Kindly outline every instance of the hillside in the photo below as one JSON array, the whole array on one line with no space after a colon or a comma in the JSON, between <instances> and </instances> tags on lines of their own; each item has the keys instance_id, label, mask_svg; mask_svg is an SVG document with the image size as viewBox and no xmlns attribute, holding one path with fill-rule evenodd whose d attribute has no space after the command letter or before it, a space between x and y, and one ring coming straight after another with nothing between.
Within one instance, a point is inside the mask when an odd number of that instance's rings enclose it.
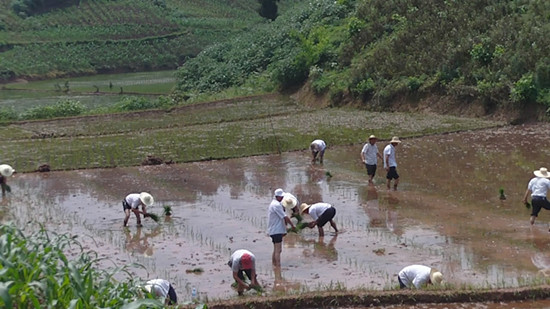
<instances>
[{"instance_id":1,"label":"hillside","mask_svg":"<svg viewBox=\"0 0 550 309\"><path fill-rule=\"evenodd\" d=\"M209 48L179 69L179 91L189 93L221 91L225 89L260 85L266 89L292 90L302 89L301 94L313 101L321 101L328 105L357 104L373 109L386 110L399 101L408 104L437 105L440 111L447 102L462 105L472 105L483 114L492 113L498 110L535 110L534 114L522 115L530 118L543 119L550 105L550 39L550 2L541 0L524 2L477 0L456 1L316 0L309 2L298 3L296 8L287 11L272 23L256 27L254 33L244 33L237 38Z\"/></svg>"},{"instance_id":2,"label":"hillside","mask_svg":"<svg viewBox=\"0 0 550 309\"><path fill-rule=\"evenodd\" d=\"M221 0L190 1L162 0L126 0L110 1L104 0L56 1L65 5L58 7L49 7L29 15L23 12L14 10L12 3L26 4L33 1L29 0L14 1L10 0L0 0L0 82L18 78L33 79L42 79L108 72L119 72L173 69L182 64L189 57L193 57L211 43L222 41L263 20L257 13L258 2L254 0L237 0L229 2Z\"/></svg>"}]
</instances>

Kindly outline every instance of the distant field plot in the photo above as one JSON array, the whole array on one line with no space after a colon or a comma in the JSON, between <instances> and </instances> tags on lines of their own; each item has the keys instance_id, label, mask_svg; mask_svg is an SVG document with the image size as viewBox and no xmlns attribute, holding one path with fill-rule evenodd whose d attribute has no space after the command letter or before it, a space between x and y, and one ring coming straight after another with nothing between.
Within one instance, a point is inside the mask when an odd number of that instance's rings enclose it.
<instances>
[{"instance_id":1,"label":"distant field plot","mask_svg":"<svg viewBox=\"0 0 550 309\"><path fill-rule=\"evenodd\" d=\"M366 135L374 133L382 139L388 139L395 135L405 137L490 127L501 125L497 122L448 116L418 115L399 113L384 114L352 109L313 109L305 107L286 97L266 96L204 103L164 110L59 119L46 121L34 121L14 123L0 128L4 141L0 146L0 150L6 162L13 162L19 172L32 171L42 164L49 164L53 170L61 170L140 165L149 156L175 163L249 156L307 149L312 140L321 136L330 145L349 145L363 142Z\"/></svg>"},{"instance_id":2,"label":"distant field plot","mask_svg":"<svg viewBox=\"0 0 550 309\"><path fill-rule=\"evenodd\" d=\"M161 71L157 72L126 73L122 74L109 74L29 82L23 82L4 84L0 90L0 108L12 108L19 113L33 107L51 105L61 100L68 99L79 101L88 109L95 109L101 107L108 107L120 101L124 95L147 95L148 98L152 99L159 95L168 95L175 83L173 71Z\"/></svg>"}]
</instances>

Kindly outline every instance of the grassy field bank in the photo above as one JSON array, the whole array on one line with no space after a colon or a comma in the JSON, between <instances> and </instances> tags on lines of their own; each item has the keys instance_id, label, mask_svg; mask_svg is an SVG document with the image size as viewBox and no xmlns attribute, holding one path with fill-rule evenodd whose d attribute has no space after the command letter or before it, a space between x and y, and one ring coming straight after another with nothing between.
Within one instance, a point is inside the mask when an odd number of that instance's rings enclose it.
<instances>
[{"instance_id":1,"label":"grassy field bank","mask_svg":"<svg viewBox=\"0 0 550 309\"><path fill-rule=\"evenodd\" d=\"M40 165L48 164L52 170L65 170L140 165L150 156L174 163L249 156L307 149L312 139L321 138L330 146L362 143L369 134L375 134L384 141L397 134L402 138L423 135L491 127L504 124L499 122L439 115L371 112L348 108L317 109L303 106L288 97L272 95L237 99L198 104L167 110L154 110L130 113L56 119L43 121L16 122L0 127L0 133L5 141L0 147L3 154L3 162L10 163L20 172L34 172Z\"/></svg>"}]
</instances>

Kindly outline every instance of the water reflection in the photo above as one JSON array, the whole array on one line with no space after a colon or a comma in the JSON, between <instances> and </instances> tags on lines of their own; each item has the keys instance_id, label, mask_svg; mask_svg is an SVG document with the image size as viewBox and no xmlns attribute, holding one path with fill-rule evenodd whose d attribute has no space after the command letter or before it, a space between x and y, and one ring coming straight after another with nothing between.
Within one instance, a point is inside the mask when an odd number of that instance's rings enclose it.
<instances>
[{"instance_id":1,"label":"water reflection","mask_svg":"<svg viewBox=\"0 0 550 309\"><path fill-rule=\"evenodd\" d=\"M152 256L154 251L153 246L149 241L150 238L153 238L159 235L161 231L160 224L150 232L144 232L142 227L137 227L133 235L128 227L123 228L125 235L126 239L125 244L125 249L132 254L140 254L146 256Z\"/></svg>"},{"instance_id":2,"label":"water reflection","mask_svg":"<svg viewBox=\"0 0 550 309\"><path fill-rule=\"evenodd\" d=\"M338 234L333 235L327 243L325 241L325 237L321 236L316 240L307 240L305 239L301 241L307 246L303 251L303 257L307 259L318 258L323 259L329 262L338 260L338 252L335 247L336 240Z\"/></svg>"},{"instance_id":3,"label":"water reflection","mask_svg":"<svg viewBox=\"0 0 550 309\"><path fill-rule=\"evenodd\" d=\"M349 290L356 287L383 288L395 283L395 274L406 264L423 264L441 268L450 284L489 286L518 285L518 278L535 278L540 270L549 269L548 213L543 212L533 228L529 223L529 212L521 203L526 184L532 176L532 171L546 165L550 150L530 151L532 145L550 144L549 125L528 127L509 127L492 130L458 133L403 140L399 155L400 191L386 191L383 175L376 175L373 186L368 186L364 166L356 162L361 145L332 148L324 165L311 165L305 152L196 163L19 175L11 183L13 192L0 206L2 220L14 220L22 227L28 222L39 223L52 230L96 238L87 246L101 251L111 245L130 255L128 261L146 262L151 277L171 277L181 281L177 286L194 287L214 298L231 297L235 292L219 284L228 277L224 263L230 250L246 248L256 253L260 279L274 284L274 289L314 289L340 280ZM319 240L317 230L306 229L297 234L287 234L281 258L282 268L273 270L271 262L272 244L266 233L266 212L274 190L278 186L292 193L302 202L323 201L337 206L336 225L345 232ZM170 205L173 212L172 221L164 220L160 225L145 219L143 229L122 231L120 204L121 196L137 190L147 190L157 201L150 212L162 213L162 205ZM202 268L204 276L189 276L184 270ZM320 275L319 265L311 260L330 264ZM499 188L505 188L506 201L499 200Z\"/></svg>"}]
</instances>

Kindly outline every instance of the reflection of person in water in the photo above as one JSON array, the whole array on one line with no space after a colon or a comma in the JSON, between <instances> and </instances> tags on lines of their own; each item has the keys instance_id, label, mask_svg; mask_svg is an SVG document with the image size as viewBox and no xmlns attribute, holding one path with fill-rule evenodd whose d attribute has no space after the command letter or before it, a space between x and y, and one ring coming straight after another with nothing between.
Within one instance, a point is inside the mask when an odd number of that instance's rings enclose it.
<instances>
[{"instance_id":1,"label":"reflection of person in water","mask_svg":"<svg viewBox=\"0 0 550 309\"><path fill-rule=\"evenodd\" d=\"M149 244L148 239L157 236L160 232L160 226L158 226L150 233L145 233L142 237L142 232L143 228L139 227L136 230L135 234L132 236L129 229L125 229L126 241L125 247L127 251L131 252L132 254L136 252L140 254L143 254L150 257L153 253L153 246Z\"/></svg>"},{"instance_id":2,"label":"reflection of person in water","mask_svg":"<svg viewBox=\"0 0 550 309\"><path fill-rule=\"evenodd\" d=\"M299 282L295 282L289 281L283 278L282 274L281 267L275 267L273 268L274 272L274 279L275 277L273 289L274 291L285 292L289 290L292 290L299 291L301 286Z\"/></svg>"},{"instance_id":3,"label":"reflection of person in water","mask_svg":"<svg viewBox=\"0 0 550 309\"><path fill-rule=\"evenodd\" d=\"M319 237L318 241L308 240L303 241L309 244L313 242L313 252L306 250L303 252L306 257L314 256L312 257L318 257L326 259L328 261L336 261L338 258L338 253L334 246L337 239L337 234L332 237L328 243L329 244L325 243L324 237Z\"/></svg>"}]
</instances>

